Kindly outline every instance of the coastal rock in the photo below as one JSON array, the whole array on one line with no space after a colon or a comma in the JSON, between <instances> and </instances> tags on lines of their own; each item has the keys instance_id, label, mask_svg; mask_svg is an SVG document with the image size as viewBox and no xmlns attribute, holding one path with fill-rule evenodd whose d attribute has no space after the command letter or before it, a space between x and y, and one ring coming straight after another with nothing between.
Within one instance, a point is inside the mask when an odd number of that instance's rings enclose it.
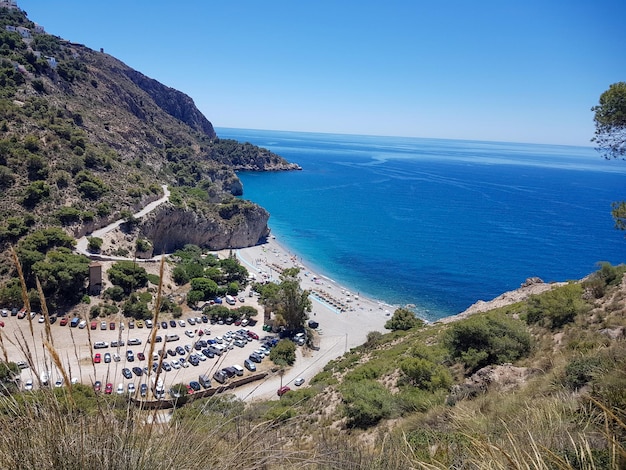
<instances>
[{"instance_id":1,"label":"coastal rock","mask_svg":"<svg viewBox=\"0 0 626 470\"><path fill-rule=\"evenodd\" d=\"M142 236L152 241L154 254L170 253L188 244L193 244L213 250L248 247L255 245L263 238L269 236L269 229L267 225L269 214L265 209L253 204L244 204L228 213L228 218L221 218L217 216L201 214L189 209L179 208L169 204L165 204L157 209L143 220L139 230Z\"/></svg>"},{"instance_id":2,"label":"coastal rock","mask_svg":"<svg viewBox=\"0 0 626 470\"><path fill-rule=\"evenodd\" d=\"M566 284L565 282L546 283L537 277L532 277L526 279L519 289L506 292L495 298L489 301L479 300L464 311L456 315L444 318L438 321L443 323L447 323L465 318L475 313L484 312L510 305L526 300L531 296L545 292L559 286Z\"/></svg>"}]
</instances>

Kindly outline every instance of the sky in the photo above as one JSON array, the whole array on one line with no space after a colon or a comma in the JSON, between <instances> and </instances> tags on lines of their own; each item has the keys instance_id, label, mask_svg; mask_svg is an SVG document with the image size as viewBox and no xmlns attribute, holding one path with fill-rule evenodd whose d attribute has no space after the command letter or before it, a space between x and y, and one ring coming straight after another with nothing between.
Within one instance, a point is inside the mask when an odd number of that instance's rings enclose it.
<instances>
[{"instance_id":1,"label":"sky","mask_svg":"<svg viewBox=\"0 0 626 470\"><path fill-rule=\"evenodd\" d=\"M626 80L626 34L623 27L626 10L625 0L321 0L313 1L283 0L189 0L176 2L161 0L17 0L18 6L49 33L106 52L153 79L187 94L215 127L537 143L589 146L595 130L591 108L610 84Z\"/></svg>"}]
</instances>

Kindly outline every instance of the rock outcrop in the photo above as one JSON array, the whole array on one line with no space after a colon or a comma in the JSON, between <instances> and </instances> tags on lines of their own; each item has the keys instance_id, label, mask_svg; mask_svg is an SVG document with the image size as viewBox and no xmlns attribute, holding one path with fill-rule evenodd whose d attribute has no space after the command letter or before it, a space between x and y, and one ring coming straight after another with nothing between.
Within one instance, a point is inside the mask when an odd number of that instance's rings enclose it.
<instances>
[{"instance_id":1,"label":"rock outcrop","mask_svg":"<svg viewBox=\"0 0 626 470\"><path fill-rule=\"evenodd\" d=\"M198 212L165 204L157 209L143 220L140 228L141 236L151 240L154 254L170 253L188 244L192 244L214 250L253 246L269 234L268 222L269 214L266 210L258 206L250 204L243 204L232 212L227 219L218 216L204 215Z\"/></svg>"}]
</instances>

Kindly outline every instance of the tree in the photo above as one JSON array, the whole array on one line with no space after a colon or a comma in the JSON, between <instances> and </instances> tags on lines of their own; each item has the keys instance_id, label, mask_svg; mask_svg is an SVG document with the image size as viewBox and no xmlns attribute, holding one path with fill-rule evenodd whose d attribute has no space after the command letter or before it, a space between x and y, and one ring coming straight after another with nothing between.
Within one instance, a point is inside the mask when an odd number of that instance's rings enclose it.
<instances>
[{"instance_id":1,"label":"tree","mask_svg":"<svg viewBox=\"0 0 626 470\"><path fill-rule=\"evenodd\" d=\"M275 364L289 366L294 364L296 359L295 351L296 349L295 342L294 344L292 340L284 339L277 343L275 347L271 349L270 354L270 358Z\"/></svg>"},{"instance_id":2,"label":"tree","mask_svg":"<svg viewBox=\"0 0 626 470\"><path fill-rule=\"evenodd\" d=\"M108 273L110 282L115 285L122 287L126 293L129 293L135 289L139 288L146 287L148 283L148 278L147 273L144 268L131 261L118 261L106 272Z\"/></svg>"},{"instance_id":3,"label":"tree","mask_svg":"<svg viewBox=\"0 0 626 470\"><path fill-rule=\"evenodd\" d=\"M301 289L297 276L299 272L299 268L290 268L283 271L280 278L282 282L279 284L277 314L281 318L284 325L288 330L296 330L304 327L306 321L312 306L309 297L309 291Z\"/></svg>"},{"instance_id":4,"label":"tree","mask_svg":"<svg viewBox=\"0 0 626 470\"><path fill-rule=\"evenodd\" d=\"M417 318L413 312L407 309L403 308L399 308L395 310L395 311L391 319L385 323L385 328L392 330L407 330L411 329L415 327L421 327L424 323L421 319Z\"/></svg>"},{"instance_id":5,"label":"tree","mask_svg":"<svg viewBox=\"0 0 626 470\"><path fill-rule=\"evenodd\" d=\"M626 159L626 82L613 83L600 97L599 105L593 107L595 127L596 125L595 137L591 140L597 144L596 150L606 159ZM626 230L626 201L617 201L612 204L612 214L615 221L615 226L620 230Z\"/></svg>"},{"instance_id":6,"label":"tree","mask_svg":"<svg viewBox=\"0 0 626 470\"><path fill-rule=\"evenodd\" d=\"M613 158L626 159L626 82L620 82L610 85L608 90L600 95L599 105L593 107L595 127L596 125L595 137L591 140L597 144L597 149L603 157L609 159Z\"/></svg>"},{"instance_id":7,"label":"tree","mask_svg":"<svg viewBox=\"0 0 626 470\"><path fill-rule=\"evenodd\" d=\"M72 253L68 248L62 247L48 252L44 260L36 262L32 267L32 272L40 280L42 287L44 293L49 302L57 305L69 303L73 304L78 302L84 293L84 285L89 273L89 268L90 260L85 256Z\"/></svg>"}]
</instances>

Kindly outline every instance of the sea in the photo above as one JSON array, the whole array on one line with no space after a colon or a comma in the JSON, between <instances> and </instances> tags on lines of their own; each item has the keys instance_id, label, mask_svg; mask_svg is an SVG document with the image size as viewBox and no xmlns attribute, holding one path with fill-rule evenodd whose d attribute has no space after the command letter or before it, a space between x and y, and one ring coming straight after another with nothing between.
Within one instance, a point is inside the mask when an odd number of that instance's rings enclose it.
<instances>
[{"instance_id":1,"label":"sea","mask_svg":"<svg viewBox=\"0 0 626 470\"><path fill-rule=\"evenodd\" d=\"M457 140L352 135L216 128L217 136L262 146L301 166L303 171L273 172L239 172L245 198L261 205L270 212L269 226L277 241L313 270L354 292L397 306L410 305L418 316L430 321L461 312L478 300L489 300L518 287L529 277L540 277L544 282L578 280L598 269L598 262L624 263L626 246L625 233L616 229L611 214L611 202L626 199L626 161L604 159L591 147Z\"/></svg>"}]
</instances>

